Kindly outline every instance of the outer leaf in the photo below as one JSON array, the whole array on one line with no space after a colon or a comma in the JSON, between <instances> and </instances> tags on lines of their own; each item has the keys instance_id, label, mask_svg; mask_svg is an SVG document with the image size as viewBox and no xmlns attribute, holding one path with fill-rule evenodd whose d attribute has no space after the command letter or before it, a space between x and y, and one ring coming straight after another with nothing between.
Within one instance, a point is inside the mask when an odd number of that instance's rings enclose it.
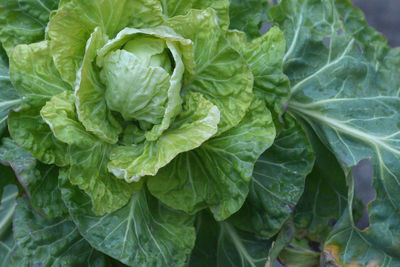
<instances>
[{"instance_id":1,"label":"outer leaf","mask_svg":"<svg viewBox=\"0 0 400 267\"><path fill-rule=\"evenodd\" d=\"M42 42L30 45L21 45L15 48L10 58L10 70L11 80L16 90L23 100L25 105L30 107L17 112L12 112L10 115L9 127L10 133L17 144L27 150L33 155L44 163L51 164L55 163L60 166L66 165L67 161L65 153L66 149L65 145L51 137L51 132L49 128L39 116L39 109L53 96L67 90L73 90L70 86L62 80L55 67L49 49L49 45L48 41Z\"/></svg>"},{"instance_id":2,"label":"outer leaf","mask_svg":"<svg viewBox=\"0 0 400 267\"><path fill-rule=\"evenodd\" d=\"M10 81L8 64L6 55L3 58L3 50L0 44L0 55L1 53L0 62L0 136L1 136L6 126L9 110L15 108L19 105L21 101L19 98Z\"/></svg>"},{"instance_id":3,"label":"outer leaf","mask_svg":"<svg viewBox=\"0 0 400 267\"><path fill-rule=\"evenodd\" d=\"M12 220L15 210L17 204L16 199L18 195L18 190L17 186L9 184L4 186L0 184L1 194L2 198L0 206L0 262L1 266L10 266L12 257L17 249L12 233ZM4 179L6 177L1 177L0 179Z\"/></svg>"},{"instance_id":4,"label":"outer leaf","mask_svg":"<svg viewBox=\"0 0 400 267\"><path fill-rule=\"evenodd\" d=\"M27 105L37 107L41 106L53 96L67 90L73 90L70 86L62 80L53 62L53 60L50 54L49 41L43 41L43 42L27 45L18 45L13 51L10 57L10 70L11 80L16 90Z\"/></svg>"},{"instance_id":5,"label":"outer leaf","mask_svg":"<svg viewBox=\"0 0 400 267\"><path fill-rule=\"evenodd\" d=\"M280 129L281 127L281 123L280 116L282 115L284 106L288 101L289 97L289 89L288 78L283 72L283 63L282 59L285 53L285 49L286 45L283 33L279 29L278 27L273 27L265 34L262 36L247 43L246 36L243 32L235 31L231 31L227 33L227 38L229 38L231 44L240 51L248 63L254 76L254 93L266 101L268 107L272 112L276 126Z\"/></svg>"},{"instance_id":6,"label":"outer leaf","mask_svg":"<svg viewBox=\"0 0 400 267\"><path fill-rule=\"evenodd\" d=\"M370 158L373 167L374 187L376 191L376 199L367 206L370 220L370 226L361 232L356 228L351 215L340 228L339 233L349 230L346 235L337 234L328 242L336 249L337 262L342 265L357 263L361 265L373 264L382 265L397 261L400 257L400 240L396 237L400 236L400 187L398 181L400 174L399 161L400 157L399 120L400 99L398 93L400 78L391 74L400 67L399 50L392 50L379 38L370 44L365 42L367 37L361 38L352 31L355 23L357 27L367 28L365 22L360 25L360 19L350 19L356 16L349 1L337 1L342 5L341 9L337 9L334 1L315 1L282 1L280 5L270 9L271 16L286 32L289 47L285 57L285 64L292 86L292 101L289 107L290 111L310 123L313 128L324 143L335 155L347 173L354 166L363 159ZM340 17L347 17L344 26ZM364 30L364 34L373 32ZM350 187L350 195L354 193ZM370 36L371 40L375 35Z\"/></svg>"},{"instance_id":7,"label":"outer leaf","mask_svg":"<svg viewBox=\"0 0 400 267\"><path fill-rule=\"evenodd\" d=\"M88 243L79 233L77 227L70 221L63 219L56 219L48 220L33 212L27 200L23 198L18 200L18 204L13 222L14 233L16 242L22 252L21 258L26 264L30 266L39 264L45 266L73 266L82 265L105 266L105 256L94 250Z\"/></svg>"},{"instance_id":8,"label":"outer leaf","mask_svg":"<svg viewBox=\"0 0 400 267\"><path fill-rule=\"evenodd\" d=\"M308 134L310 140L316 153L316 161L313 170L306 180L306 185L302 197L296 207L293 218L297 233L302 236L305 235L310 239L319 242L324 241L332 229L333 225L342 215L347 205L347 189L346 180L342 169L334 156L321 142L311 128L306 127Z\"/></svg>"},{"instance_id":9,"label":"outer leaf","mask_svg":"<svg viewBox=\"0 0 400 267\"><path fill-rule=\"evenodd\" d=\"M208 141L197 149L180 155L170 164L164 168L154 177L149 178L148 183L150 192L169 206L193 214L204 208L209 207L217 220L224 220L239 209L242 205L248 193L248 184L250 180L254 164L261 153L271 145L275 136L275 131L270 114L261 100L256 99L251 106L247 115L238 126Z\"/></svg>"},{"instance_id":10,"label":"outer leaf","mask_svg":"<svg viewBox=\"0 0 400 267\"><path fill-rule=\"evenodd\" d=\"M75 89L76 105L77 112L79 119L88 131L92 132L105 141L113 144L118 141L118 135L122 132L122 128L112 115L110 110L108 109L104 98L105 90L104 85L101 83L98 69L93 65L97 55L97 50L103 46L107 40L100 28L96 28L87 42L85 53L82 66L79 70L77 76L77 80Z\"/></svg>"},{"instance_id":11,"label":"outer leaf","mask_svg":"<svg viewBox=\"0 0 400 267\"><path fill-rule=\"evenodd\" d=\"M267 260L268 252L271 245L271 241L258 238L252 234L247 232L241 231L228 222L215 222L210 214L203 212L198 215L196 226L197 232L197 238L195 247L191 255L188 266L192 267L213 266L221 267L226 266L236 266L243 267L247 266L256 267L264 267Z\"/></svg>"},{"instance_id":12,"label":"outer leaf","mask_svg":"<svg viewBox=\"0 0 400 267\"><path fill-rule=\"evenodd\" d=\"M248 37L252 39L260 36L260 31L262 24L266 18L268 0L231 0L229 9L230 21L230 28L240 30L246 33Z\"/></svg>"},{"instance_id":13,"label":"outer leaf","mask_svg":"<svg viewBox=\"0 0 400 267\"><path fill-rule=\"evenodd\" d=\"M34 108L29 108L16 112L11 110L9 117L9 128L10 134L16 143L31 153L34 157L47 164L55 164L59 166L64 166L68 164L69 160L67 153L66 155L67 146L54 137L49 127L43 120L40 115L40 109Z\"/></svg>"},{"instance_id":14,"label":"outer leaf","mask_svg":"<svg viewBox=\"0 0 400 267\"><path fill-rule=\"evenodd\" d=\"M163 134L157 141L151 142L146 141L142 144L129 146L122 146L118 147L111 152L111 161L108 165L109 171L119 178L124 179L128 182L137 181L142 177L148 175L156 175L159 169L165 166L179 154L196 148L209 139L217 133L217 126L220 120L220 113L217 107L200 95L202 94L191 93L186 95L185 100L185 105L182 112L178 115L173 124Z\"/></svg>"},{"instance_id":15,"label":"outer leaf","mask_svg":"<svg viewBox=\"0 0 400 267\"><path fill-rule=\"evenodd\" d=\"M31 205L39 212L49 217L56 217L64 215L67 211L64 204L61 199L61 194L58 188L58 168L55 166L49 166L39 163L30 153L19 147L10 139L3 139L3 144L0 148L0 160L10 165L13 169L20 183L24 188L30 200Z\"/></svg>"},{"instance_id":16,"label":"outer leaf","mask_svg":"<svg viewBox=\"0 0 400 267\"><path fill-rule=\"evenodd\" d=\"M161 4L155 0L129 0L125 1L115 0L107 0L103 1L91 0L85 1L74 0L70 1L65 1L62 6L51 19L48 33L51 40L51 47L56 66L64 80L74 86L75 82L76 74L80 68L85 51L85 44L96 27L100 27L101 31L112 38L120 31L128 26L135 27L152 26L161 24L163 20L161 13Z\"/></svg>"},{"instance_id":17,"label":"outer leaf","mask_svg":"<svg viewBox=\"0 0 400 267\"><path fill-rule=\"evenodd\" d=\"M87 132L83 126L78 120L75 108L75 100L72 92L66 92L54 97L45 105L41 111L41 115L50 127L55 137L69 146L66 152L70 158L70 166L67 172L70 180L72 184L77 185L89 195L93 202L93 206L95 214L102 214L113 211L125 205L131 197L131 195L141 187L141 183L133 183L129 184L124 181L117 179L107 171L108 156L112 146L104 143L95 136Z\"/></svg>"},{"instance_id":18,"label":"outer leaf","mask_svg":"<svg viewBox=\"0 0 400 267\"><path fill-rule=\"evenodd\" d=\"M185 214L169 209L161 204L149 194L144 189L134 194L128 204L122 208L116 211L105 215L101 217L96 217L93 213L90 199L81 191L71 185L67 180L63 174L60 181L64 200L69 208L71 216L79 228L82 235L97 249L113 257L130 266L183 266L187 257L194 245L195 234L193 225L193 220Z\"/></svg>"},{"instance_id":19,"label":"outer leaf","mask_svg":"<svg viewBox=\"0 0 400 267\"><path fill-rule=\"evenodd\" d=\"M43 0L39 1L33 0L0 0L0 40L9 55L14 47L19 44L28 44L43 40L45 36L45 30L51 11L57 8L59 0Z\"/></svg>"},{"instance_id":20,"label":"outer leaf","mask_svg":"<svg viewBox=\"0 0 400 267\"><path fill-rule=\"evenodd\" d=\"M292 117L287 116L285 127L278 136L271 148L262 154L255 164L249 195L244 205L240 211L232 216L231 220L240 228L247 231L253 232L262 237L269 238L276 234L290 215L293 207L297 202L303 192L305 178L311 170L314 159L314 155L310 144L302 127L295 122Z\"/></svg>"},{"instance_id":21,"label":"outer leaf","mask_svg":"<svg viewBox=\"0 0 400 267\"><path fill-rule=\"evenodd\" d=\"M161 2L163 9L163 14L168 17L172 17L181 15L185 15L192 9L201 9L199 10L205 9L209 7L215 10L218 20L218 24L223 28L227 28L229 24L229 0L188 0L184 1L176 0L170 0L166 1L158 0Z\"/></svg>"},{"instance_id":22,"label":"outer leaf","mask_svg":"<svg viewBox=\"0 0 400 267\"><path fill-rule=\"evenodd\" d=\"M184 37L194 41L195 47L194 53L196 66L193 74L187 76L183 87L188 91L196 92L200 93L217 106L221 112L221 121L219 125L219 134L237 125L244 117L251 102L253 97L252 90L253 79L252 74L244 59L229 44L216 22L216 18L212 9L202 10L191 10L187 15L175 17L169 20L167 24Z\"/></svg>"}]
</instances>

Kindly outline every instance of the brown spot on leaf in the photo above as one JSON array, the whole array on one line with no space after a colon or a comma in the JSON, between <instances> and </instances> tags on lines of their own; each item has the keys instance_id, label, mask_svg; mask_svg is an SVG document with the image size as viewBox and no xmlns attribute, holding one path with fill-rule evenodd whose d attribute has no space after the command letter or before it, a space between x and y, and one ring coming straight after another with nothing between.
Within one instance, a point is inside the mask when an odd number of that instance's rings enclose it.
<instances>
[{"instance_id":1,"label":"brown spot on leaf","mask_svg":"<svg viewBox=\"0 0 400 267\"><path fill-rule=\"evenodd\" d=\"M330 244L326 246L325 245L324 250L322 255L323 259L322 257L323 266L327 266L338 267L344 266L340 263L339 256L339 250L340 250L339 246L332 244Z\"/></svg>"}]
</instances>

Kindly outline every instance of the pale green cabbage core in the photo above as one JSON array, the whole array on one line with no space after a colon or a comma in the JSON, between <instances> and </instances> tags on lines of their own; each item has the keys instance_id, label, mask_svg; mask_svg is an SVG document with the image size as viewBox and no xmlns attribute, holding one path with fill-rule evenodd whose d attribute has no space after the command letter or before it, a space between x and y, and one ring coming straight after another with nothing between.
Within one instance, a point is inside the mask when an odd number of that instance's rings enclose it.
<instances>
[{"instance_id":1,"label":"pale green cabbage core","mask_svg":"<svg viewBox=\"0 0 400 267\"><path fill-rule=\"evenodd\" d=\"M101 78L106 87L105 97L107 105L109 109L120 113L126 121L138 121L143 129L147 130L153 125L161 123L164 115L168 100L168 93L172 72L172 64L166 43L164 40L153 37L145 36L138 36L129 41L120 49L109 52L104 58L104 63L101 72Z\"/></svg>"}]
</instances>

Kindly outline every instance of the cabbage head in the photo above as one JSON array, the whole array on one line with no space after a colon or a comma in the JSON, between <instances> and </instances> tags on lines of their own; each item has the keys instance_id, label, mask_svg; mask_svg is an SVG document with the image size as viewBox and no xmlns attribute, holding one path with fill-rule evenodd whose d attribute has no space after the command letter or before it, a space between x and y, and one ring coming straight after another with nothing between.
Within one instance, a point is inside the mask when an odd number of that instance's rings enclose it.
<instances>
[{"instance_id":1,"label":"cabbage head","mask_svg":"<svg viewBox=\"0 0 400 267\"><path fill-rule=\"evenodd\" d=\"M253 92L254 72L245 57L246 37L239 32L229 31L228 1L159 1L72 0L60 2L58 9L52 13L46 32L46 40L30 44L20 44L10 51L10 78L24 104L9 115L9 131L16 143L42 162L59 166L69 182L85 192L90 199L94 213L100 215L117 210L127 204L133 194L143 189L144 184L153 195L169 206L192 214L204 208L210 207L217 219L225 219L240 208L246 197L254 163L263 151L270 146L275 136L275 127L265 101ZM285 46L275 40L283 38L280 31L274 27L262 42L275 42L283 50Z\"/></svg>"}]
</instances>

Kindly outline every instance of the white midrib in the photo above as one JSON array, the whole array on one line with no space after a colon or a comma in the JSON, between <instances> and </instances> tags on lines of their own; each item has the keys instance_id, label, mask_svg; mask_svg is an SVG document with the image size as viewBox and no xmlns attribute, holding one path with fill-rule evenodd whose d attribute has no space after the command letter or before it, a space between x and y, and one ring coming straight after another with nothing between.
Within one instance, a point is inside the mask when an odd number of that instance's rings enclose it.
<instances>
[{"instance_id":1,"label":"white midrib","mask_svg":"<svg viewBox=\"0 0 400 267\"><path fill-rule=\"evenodd\" d=\"M17 100L12 100L8 101L0 102L0 108L9 107L15 104L18 104L22 102L22 100L20 99L15 99Z\"/></svg>"},{"instance_id":2,"label":"white midrib","mask_svg":"<svg viewBox=\"0 0 400 267\"><path fill-rule=\"evenodd\" d=\"M307 115L324 123L341 132L357 138L362 140L368 143L370 143L376 146L379 146L397 155L400 155L400 150L394 148L385 142L380 139L379 137L366 133L354 128L347 125L337 120L323 115L319 113L301 108L301 104L297 105L296 106L296 102L291 102L288 109L292 109L297 112Z\"/></svg>"}]
</instances>

